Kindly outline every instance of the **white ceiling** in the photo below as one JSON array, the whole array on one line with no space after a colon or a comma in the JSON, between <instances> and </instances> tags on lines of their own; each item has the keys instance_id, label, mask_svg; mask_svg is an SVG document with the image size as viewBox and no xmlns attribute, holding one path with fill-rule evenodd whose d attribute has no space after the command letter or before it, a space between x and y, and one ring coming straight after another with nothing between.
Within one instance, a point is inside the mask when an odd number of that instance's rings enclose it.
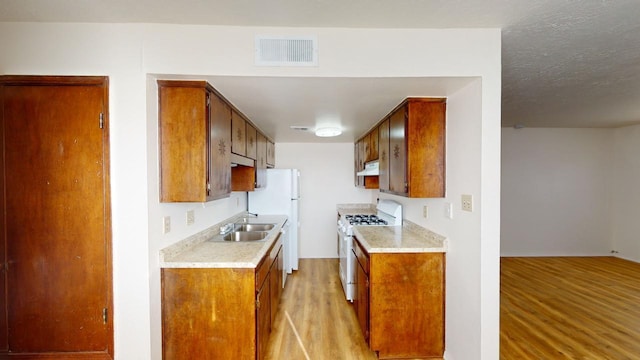
<instances>
[{"instance_id":1,"label":"white ceiling","mask_svg":"<svg viewBox=\"0 0 640 360\"><path fill-rule=\"evenodd\" d=\"M505 127L520 124L529 127L614 127L640 123L640 1L634 0L307 0L134 0L91 1L87 0L0 0L0 21L103 22L167 23L254 26L404 28L503 28L502 122ZM215 77L209 80L268 134L277 141L319 141L310 134L290 131L289 125L317 125L309 120L318 115L336 116L345 128L344 137L326 141L349 141L360 135L408 95L446 94L463 85L467 79L445 83L426 79L264 78ZM371 124L360 124L353 120L363 114L374 115ZM363 92L372 98L362 97Z\"/></svg>"}]
</instances>

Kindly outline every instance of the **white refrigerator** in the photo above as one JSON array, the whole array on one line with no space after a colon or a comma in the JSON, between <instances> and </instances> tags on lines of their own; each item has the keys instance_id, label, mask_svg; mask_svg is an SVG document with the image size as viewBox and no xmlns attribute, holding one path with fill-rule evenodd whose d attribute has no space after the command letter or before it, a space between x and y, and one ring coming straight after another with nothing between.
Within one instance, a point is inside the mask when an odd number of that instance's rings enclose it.
<instances>
[{"instance_id":1,"label":"white refrigerator","mask_svg":"<svg viewBox=\"0 0 640 360\"><path fill-rule=\"evenodd\" d=\"M290 273L294 270L298 270L298 250L299 216L300 186L299 183L300 172L296 169L267 169L267 184L266 188L248 193L248 211L260 215L284 215L288 216L287 227L283 236L283 247L285 274ZM286 277L282 280L286 281Z\"/></svg>"}]
</instances>

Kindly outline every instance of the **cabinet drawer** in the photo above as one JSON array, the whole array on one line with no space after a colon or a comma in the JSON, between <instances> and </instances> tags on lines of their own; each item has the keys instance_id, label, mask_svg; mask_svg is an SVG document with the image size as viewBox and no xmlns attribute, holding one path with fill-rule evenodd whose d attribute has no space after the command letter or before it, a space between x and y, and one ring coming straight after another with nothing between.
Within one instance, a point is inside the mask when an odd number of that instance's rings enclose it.
<instances>
[{"instance_id":1,"label":"cabinet drawer","mask_svg":"<svg viewBox=\"0 0 640 360\"><path fill-rule=\"evenodd\" d=\"M357 238L354 237L354 250L357 259L366 274L369 274L369 258L368 253L364 249L357 239Z\"/></svg>"}]
</instances>

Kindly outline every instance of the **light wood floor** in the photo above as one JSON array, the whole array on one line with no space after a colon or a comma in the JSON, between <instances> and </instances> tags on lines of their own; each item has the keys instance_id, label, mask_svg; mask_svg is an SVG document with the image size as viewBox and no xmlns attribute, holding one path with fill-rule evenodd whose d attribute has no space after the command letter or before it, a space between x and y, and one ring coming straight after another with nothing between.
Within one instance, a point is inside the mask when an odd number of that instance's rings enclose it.
<instances>
[{"instance_id":1,"label":"light wood floor","mask_svg":"<svg viewBox=\"0 0 640 360\"><path fill-rule=\"evenodd\" d=\"M595 359L599 360L640 359L640 264L612 257L560 257L556 258L502 258L501 263L501 306L500 357L505 360L538 359Z\"/></svg>"},{"instance_id":2,"label":"light wood floor","mask_svg":"<svg viewBox=\"0 0 640 360\"><path fill-rule=\"evenodd\" d=\"M346 301L339 277L339 259L300 259L299 270L288 277L270 339L267 355L267 359L276 360L302 359L321 360L328 359L345 360L354 359L361 360L376 359L375 354L368 349L351 305Z\"/></svg>"}]
</instances>

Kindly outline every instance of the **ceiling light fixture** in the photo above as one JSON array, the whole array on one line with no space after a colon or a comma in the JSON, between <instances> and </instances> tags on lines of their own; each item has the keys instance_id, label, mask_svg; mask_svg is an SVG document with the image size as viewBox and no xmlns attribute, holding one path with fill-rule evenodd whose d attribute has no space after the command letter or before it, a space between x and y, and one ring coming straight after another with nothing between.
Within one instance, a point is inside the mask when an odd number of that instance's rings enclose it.
<instances>
[{"instance_id":1,"label":"ceiling light fixture","mask_svg":"<svg viewBox=\"0 0 640 360\"><path fill-rule=\"evenodd\" d=\"M315 135L319 137L332 137L340 135L343 131L339 128L335 127L326 127L322 128L319 128L315 130Z\"/></svg>"}]
</instances>

